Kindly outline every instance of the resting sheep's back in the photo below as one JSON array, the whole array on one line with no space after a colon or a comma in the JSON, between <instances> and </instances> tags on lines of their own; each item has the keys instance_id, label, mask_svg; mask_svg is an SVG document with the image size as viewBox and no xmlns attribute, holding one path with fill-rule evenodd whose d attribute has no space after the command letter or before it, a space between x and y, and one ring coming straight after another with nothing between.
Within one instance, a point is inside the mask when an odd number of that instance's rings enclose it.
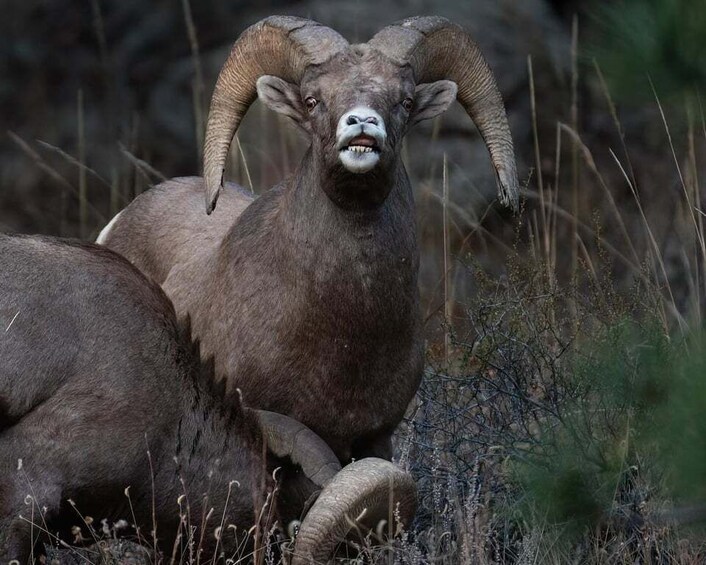
<instances>
[{"instance_id":1,"label":"resting sheep's back","mask_svg":"<svg viewBox=\"0 0 706 565\"><path fill-rule=\"evenodd\" d=\"M0 563L23 554L28 524L17 519L29 491L38 505L48 508L44 518L54 531L69 528L76 513L64 507L68 497L82 513L101 519L131 518L144 525L156 515L162 527L160 539L169 544L180 520L174 503L185 490L192 496L191 508L196 510L203 491L225 493L230 480L237 480L244 488L233 493L227 515L223 506L226 496L213 501L217 514L245 529L254 523L253 495L265 484L258 478L263 464L260 434L255 416L234 403L224 402L212 385L212 367L200 363L197 346L190 343L186 329L179 326L171 303L157 284L149 280L123 257L98 245L33 236L0 236L0 430ZM130 486L130 508L123 491Z\"/></svg>"},{"instance_id":2,"label":"resting sheep's back","mask_svg":"<svg viewBox=\"0 0 706 565\"><path fill-rule=\"evenodd\" d=\"M133 485L135 500L148 495L148 469L144 457L145 447L174 435L173 424L183 410L179 387L171 385L186 369L177 325L172 306L156 284L149 281L119 255L95 245L53 240L48 238L0 235L0 255L4 269L0 270L0 406L0 477L14 478L20 458L31 479L37 499L51 509L68 496L80 504L83 512L123 512L120 494L125 485ZM12 507L15 494L0 483L0 508ZM174 498L171 489L166 498ZM83 493L88 484L91 492Z\"/></svg>"},{"instance_id":3,"label":"resting sheep's back","mask_svg":"<svg viewBox=\"0 0 706 565\"><path fill-rule=\"evenodd\" d=\"M144 273L160 284L164 282L173 266L187 262L194 256L201 256L218 247L232 224L253 200L253 196L237 184L226 183L218 209L210 217L204 213L204 192L203 179L199 177L181 177L166 181L138 196L131 206L144 210L143 215L119 214L100 235L97 242L106 245L126 257Z\"/></svg>"},{"instance_id":4,"label":"resting sheep's back","mask_svg":"<svg viewBox=\"0 0 706 565\"><path fill-rule=\"evenodd\" d=\"M3 268L0 272L0 325L4 326L0 340L0 419L10 423L52 396L57 389L71 385L65 380L78 368L91 369L91 374L80 375L81 386L98 394L106 384L103 374L115 360L115 349L137 338L141 340L140 351L158 352L164 356L174 355L174 351L165 350L165 345L175 343L178 332L171 304L158 287L148 281L129 263L117 255L99 246L80 243L58 244L50 239L0 235L0 252ZM134 377L147 387L162 387L164 382L148 380L155 375L153 367L164 366L164 359L132 359L126 356L123 372L135 371ZM138 399L129 399L133 410ZM14 407L12 411L2 409L2 405ZM140 328L139 335L135 336L135 328ZM85 356L92 351L91 359Z\"/></svg>"}]
</instances>

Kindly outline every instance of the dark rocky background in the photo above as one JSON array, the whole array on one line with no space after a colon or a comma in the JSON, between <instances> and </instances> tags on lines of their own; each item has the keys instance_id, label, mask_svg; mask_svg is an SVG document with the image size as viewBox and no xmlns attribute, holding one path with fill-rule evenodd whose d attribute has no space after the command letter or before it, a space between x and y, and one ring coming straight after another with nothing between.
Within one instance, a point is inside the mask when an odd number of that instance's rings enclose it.
<instances>
[{"instance_id":1,"label":"dark rocky background","mask_svg":"<svg viewBox=\"0 0 706 565\"><path fill-rule=\"evenodd\" d=\"M274 12L311 17L335 28L352 41L365 41L383 25L414 14L440 14L460 23L475 37L494 70L506 103L516 145L521 181L527 188L527 212L522 221L530 224L539 195L538 164L545 189L555 189L555 204L568 213L555 228L560 239L574 229L570 215L589 225L600 217L608 239L618 230L605 189L578 149L578 165L574 176L571 138L563 133L559 168L555 154L558 121L578 130L638 245L649 245L635 200L609 150L621 154L621 141L591 60L597 21L606 2L583 0L477 0L473 1L425 0L378 2L370 0L229 1L219 0L3 0L0 27L0 220L1 230L93 238L115 212L161 177L199 174L202 126L214 80L235 37L250 24ZM430 313L438 307L443 269L441 206L443 162L447 156L449 176L450 253L456 257L472 251L474 260L492 270L502 271L503 257L517 238L517 222L493 203L495 186L486 150L469 118L456 104L442 119L419 126L407 139L406 155L417 196L423 250L422 283ZM668 260L679 266L680 245L670 238L678 218L674 195L681 187L654 99L635 103L628 95L617 102L637 186L646 202L655 237ZM306 144L285 121L255 103L241 129L242 154L234 147L230 177L261 192L292 170ZM540 159L535 157L527 57L532 56ZM575 109L572 113L572 23L577 18L579 32ZM472 281L452 264L454 295L465 298L472 290ZM557 266L566 267L573 259L568 245L558 251ZM668 118L680 123L685 109L678 104ZM621 252L629 251L619 233L611 242ZM676 125L675 142L685 146L684 128ZM626 270L617 264L616 273L622 278ZM525 239L529 228L523 226L519 237Z\"/></svg>"},{"instance_id":2,"label":"dark rocky background","mask_svg":"<svg viewBox=\"0 0 706 565\"><path fill-rule=\"evenodd\" d=\"M43 159L75 188L78 180L76 167L35 141L47 142L75 157L79 156L78 98L81 92L84 118L85 164L103 177L106 184L89 177L89 199L96 209L90 212L90 229L93 233L109 214L107 184L119 182L121 198L129 199L132 191L146 188L141 179L130 179L134 165L121 154L119 143L166 176L197 174L200 168L194 94L200 95L198 106L205 111L213 82L232 42L244 28L268 14L281 13L310 16L336 28L351 41L365 41L383 25L415 14L442 14L472 31L494 69L509 110L525 175L531 151L526 55L533 54L540 69L537 79L548 123L562 105L559 89L568 69L569 29L561 14L570 8L564 3L548 3L541 0L486 2L450 2L441 0L404 2L336 1L254 2L211 0L193 2L190 7L203 71L202 83L198 85L183 5L179 0L145 2L132 0L50 0L34 2L4 0L6 16L0 24L2 72L0 131L10 130L37 150ZM76 207L70 194L62 205L62 187L40 170L9 136L2 135L0 150L0 221L5 229L77 235ZM463 179L453 184L464 208L493 194L487 156L470 120L456 107L443 123L436 143L428 143L433 125L429 124L410 140L409 155L423 154L411 160L414 175L424 179L447 152L452 169L463 165ZM244 129L242 136L256 191L265 188L290 168L301 147L278 127L276 118L254 107L252 121L269 126Z\"/></svg>"}]
</instances>

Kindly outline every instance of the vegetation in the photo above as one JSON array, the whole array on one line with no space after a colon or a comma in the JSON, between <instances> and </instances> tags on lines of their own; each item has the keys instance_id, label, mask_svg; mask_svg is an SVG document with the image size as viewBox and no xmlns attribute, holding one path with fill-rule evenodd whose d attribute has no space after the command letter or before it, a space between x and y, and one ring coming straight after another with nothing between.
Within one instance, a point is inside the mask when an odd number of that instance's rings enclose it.
<instances>
[{"instance_id":1,"label":"vegetation","mask_svg":"<svg viewBox=\"0 0 706 565\"><path fill-rule=\"evenodd\" d=\"M611 82L614 93L623 100L649 101L652 94L649 88L648 77L667 97L695 96L706 84L706 63L700 55L706 30L706 12L698 0L619 0L615 2L597 3L593 14L596 47L594 51Z\"/></svg>"},{"instance_id":2,"label":"vegetation","mask_svg":"<svg viewBox=\"0 0 706 565\"><path fill-rule=\"evenodd\" d=\"M706 121L698 103L698 88L706 82L706 67L699 48L706 33L706 12L687 0L627 0L602 7L597 16L602 32L582 76L597 107L614 131L601 137L585 135L577 118L556 124L556 139L544 139L536 127L535 168L525 182L525 206L519 218L500 217L492 208L472 229L448 198L447 163L429 163L429 178L419 180L439 202L445 222L422 218L423 249L437 249L424 291L429 339L428 368L414 404L396 437L397 460L416 474L421 502L415 526L390 545L379 545L373 535L354 542L362 557L387 563L426 564L702 563L706 558L706 421L702 415L706 400L706 338L702 332L706 292L706 238L700 181L706 137ZM80 156L67 156L85 176L76 184L60 181L79 197L84 233L95 233L105 214L83 216L94 210L81 185L88 174L112 191L111 212L128 194L120 188L132 183L135 193L162 174L125 149L132 166L129 179L87 169ZM258 159L259 148L245 143L236 147L231 175L248 187L265 164L285 171L296 156L296 141L269 117L258 117L260 128L281 147L281 164ZM650 131L659 139L659 150L637 164L611 93L623 100L646 96ZM644 192L639 179L653 173L670 180L662 187L667 197ZM48 174L52 170L28 143L15 141ZM163 548L166 560L192 563L195 553L179 555ZM685 116L686 126L673 135L667 115ZM87 533L89 524L79 520L78 540ZM276 552L266 552L264 562L277 561ZM645 73L650 75L654 90L644 87ZM188 534L198 543L199 527ZM142 535L142 543L151 547L150 535Z\"/></svg>"}]
</instances>

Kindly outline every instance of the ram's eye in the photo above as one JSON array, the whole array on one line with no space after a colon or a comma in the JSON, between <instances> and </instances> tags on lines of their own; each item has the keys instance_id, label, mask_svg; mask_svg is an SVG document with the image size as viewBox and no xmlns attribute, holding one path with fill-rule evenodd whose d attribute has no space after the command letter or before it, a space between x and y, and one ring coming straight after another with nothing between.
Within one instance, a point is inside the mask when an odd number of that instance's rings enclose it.
<instances>
[{"instance_id":1,"label":"ram's eye","mask_svg":"<svg viewBox=\"0 0 706 565\"><path fill-rule=\"evenodd\" d=\"M318 100L311 96L307 96L309 97L306 97L305 102L307 108L310 112L315 108L318 103Z\"/></svg>"},{"instance_id":2,"label":"ram's eye","mask_svg":"<svg viewBox=\"0 0 706 565\"><path fill-rule=\"evenodd\" d=\"M413 102L412 98L405 98L401 103L403 107L407 112L411 111L413 106Z\"/></svg>"}]
</instances>

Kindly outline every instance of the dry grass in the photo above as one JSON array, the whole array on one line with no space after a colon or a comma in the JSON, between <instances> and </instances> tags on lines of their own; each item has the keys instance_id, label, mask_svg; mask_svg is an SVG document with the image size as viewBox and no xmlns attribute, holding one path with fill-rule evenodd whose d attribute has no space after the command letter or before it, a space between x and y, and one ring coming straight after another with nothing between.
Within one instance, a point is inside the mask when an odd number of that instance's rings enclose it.
<instances>
[{"instance_id":1,"label":"dry grass","mask_svg":"<svg viewBox=\"0 0 706 565\"><path fill-rule=\"evenodd\" d=\"M703 228L698 186L694 180L683 180L683 201L678 208L689 228L678 232L684 243L682 280L678 291L648 220L648 208L629 179L628 166L621 164L645 229L641 239L649 243L641 251L621 219L624 214L613 198L608 202L628 250L626 254L599 225L568 214L557 204L559 189L548 186L541 192L525 189L526 202L535 203L514 226L515 242L501 279L487 273L467 255L457 255L448 236L451 211L445 179L442 185L444 210L442 291L443 314L443 355L432 344L426 374L412 411L397 435L399 463L409 467L418 479L420 506L416 526L391 545L381 547L369 536L356 543L361 556L344 561L417 564L456 563L701 563L705 556L702 536L675 526L650 522L650 515L671 504L667 488L640 475L629 489L622 484L635 466L624 464L611 497L604 500L596 518L575 529L570 514L557 524L542 508L525 507L530 496L514 474L519 465L535 465L532 458L555 448L544 431L567 425L566 412L573 410L597 411L604 399L591 390L583 390L577 379L576 362L601 353L594 348L599 336L626 319L657 320L664 336L687 333L701 324L704 290ZM178 544L156 562L198 563L198 546L208 528L187 526ZM559 147L567 134L603 191L611 193L581 136L562 123L556 130ZM578 256L570 277L562 272L559 258L567 244L560 236L562 222L572 227L569 235L576 243ZM473 279L476 290L470 300L453 291L452 271ZM613 283L614 264L620 263L631 273L631 292L625 293ZM576 494L578 516L597 501ZM626 416L618 414L595 425L603 431ZM250 561L250 554L221 557L234 563ZM278 561L277 551L268 551L262 556L266 563ZM695 151L690 152L687 162L694 168ZM154 549L154 542L143 538L140 543ZM240 171L248 171L245 160Z\"/></svg>"},{"instance_id":2,"label":"dry grass","mask_svg":"<svg viewBox=\"0 0 706 565\"><path fill-rule=\"evenodd\" d=\"M581 133L577 113L578 64L574 64L569 122L556 124L554 140L542 140L536 122L541 109L531 83L535 171L524 180L524 207L520 218L505 218L490 206L478 221L449 198L449 163L429 163L429 177L415 181L426 188L421 201L441 207L443 222L421 226L423 249L438 249L438 257L431 257L436 282L422 288L430 339L427 371L413 407L396 437L398 460L416 475L420 493L420 507L414 528L383 548L370 535L356 541L361 556L347 561L416 564L703 563L706 557L702 533L659 519L675 503L668 484L659 474L660 459L649 449L624 447L636 432L630 423L635 406L630 402L614 405L596 380L586 380L585 366L599 363L614 329L631 320L652 329L668 343L681 344L683 338L702 327L706 292L706 237L700 180L706 131L703 108L686 107L686 135L674 136L654 85L654 100L665 139L660 164L671 160L676 185L670 210L656 207L639 185L623 127L598 65L590 72L613 123L619 148L592 145ZM60 175L34 145L11 135L17 146L77 204L81 234L94 238L108 217L151 183L165 177L128 144L120 150L130 169L97 172L86 164L83 136L77 155L41 146L78 168L77 184ZM610 492L567 491L572 504L557 518L552 509L537 504L528 469L544 480L558 469L546 462L570 444L575 461L589 468L597 451L616 448ZM252 189L268 178L269 170L289 171L300 151L290 131L256 108L243 126L243 140L249 126L265 132L263 146L238 139L231 166L232 179ZM179 505L184 527L178 546L163 552L169 563L198 563L198 544L207 530L204 517L194 526L188 507ZM204 91L198 42L190 20L190 3L184 0L183 6L195 71L193 92L199 147L203 136ZM89 201L88 178L110 193L110 209L100 210ZM79 132L83 131L83 97L78 95ZM140 544L154 547L154 540L136 533ZM573 59L575 63L579 26L574 24ZM627 339L618 350L633 351L635 343ZM102 537L113 538L116 530L106 525ZM273 138L279 141L275 158L268 145ZM231 562L248 561L250 555L232 555ZM429 141L433 144L440 132L438 121ZM276 553L265 551L266 563L276 560ZM79 535L91 526L83 516ZM100 17L96 17L97 34L101 38ZM529 59L530 81L535 76Z\"/></svg>"}]
</instances>

